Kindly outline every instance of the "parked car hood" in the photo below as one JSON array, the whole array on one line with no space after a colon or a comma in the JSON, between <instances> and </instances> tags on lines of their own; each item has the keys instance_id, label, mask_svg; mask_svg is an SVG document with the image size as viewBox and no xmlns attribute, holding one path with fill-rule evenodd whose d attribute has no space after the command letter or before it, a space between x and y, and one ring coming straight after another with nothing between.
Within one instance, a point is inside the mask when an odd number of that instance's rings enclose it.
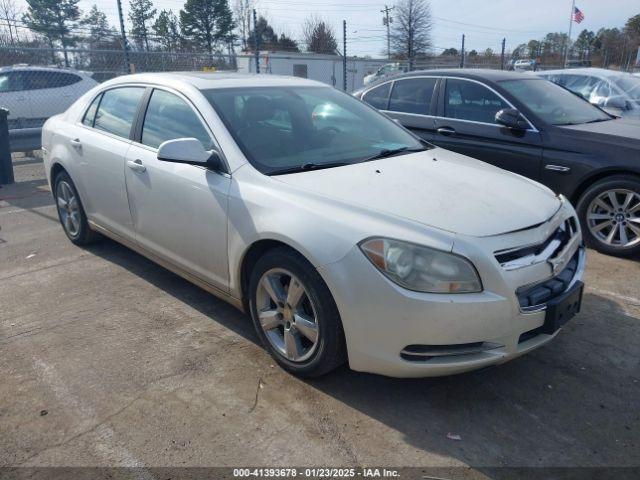
<instances>
[{"instance_id":1,"label":"parked car hood","mask_svg":"<svg viewBox=\"0 0 640 480\"><path fill-rule=\"evenodd\" d=\"M555 214L561 205L560 200L547 188L533 181L497 168L480 161L442 149L438 148L422 152L341 167L276 176L271 178L349 204L356 205L454 233L475 236L487 236L519 230L545 222Z\"/></svg>"},{"instance_id":2,"label":"parked car hood","mask_svg":"<svg viewBox=\"0 0 640 480\"><path fill-rule=\"evenodd\" d=\"M629 118L618 118L612 120L576 125L558 126L561 130L574 132L581 137L591 140L600 141L609 141L618 144L622 138L628 146L640 146L640 121Z\"/></svg>"}]
</instances>

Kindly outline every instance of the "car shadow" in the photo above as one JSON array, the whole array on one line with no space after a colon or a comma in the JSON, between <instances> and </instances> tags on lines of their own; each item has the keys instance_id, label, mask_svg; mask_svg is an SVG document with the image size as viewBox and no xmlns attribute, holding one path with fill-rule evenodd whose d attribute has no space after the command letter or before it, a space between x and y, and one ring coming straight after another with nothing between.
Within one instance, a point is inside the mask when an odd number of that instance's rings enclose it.
<instances>
[{"instance_id":1,"label":"car shadow","mask_svg":"<svg viewBox=\"0 0 640 480\"><path fill-rule=\"evenodd\" d=\"M104 240L84 248L92 253L127 270L177 299L187 304L212 320L233 331L256 345L261 344L248 317L234 307L143 256L124 246L105 237Z\"/></svg>"},{"instance_id":2,"label":"car shadow","mask_svg":"<svg viewBox=\"0 0 640 480\"><path fill-rule=\"evenodd\" d=\"M355 372L343 367L319 379L303 380L307 385L400 433L405 442L421 452L450 457L481 471L491 478L514 478L514 470L497 468L519 466L535 467L568 466L637 465L640 424L637 400L640 396L639 370L640 348L640 331L637 327L638 319L621 309L617 303L599 295L585 294L582 312L567 325L552 342L534 352L508 363L485 370L450 377L418 379L397 379ZM143 257L112 241L106 240L89 248L91 252L128 270L181 301L193 307L213 321L233 331L254 344L260 344L250 320L238 310Z\"/></svg>"}]
</instances>

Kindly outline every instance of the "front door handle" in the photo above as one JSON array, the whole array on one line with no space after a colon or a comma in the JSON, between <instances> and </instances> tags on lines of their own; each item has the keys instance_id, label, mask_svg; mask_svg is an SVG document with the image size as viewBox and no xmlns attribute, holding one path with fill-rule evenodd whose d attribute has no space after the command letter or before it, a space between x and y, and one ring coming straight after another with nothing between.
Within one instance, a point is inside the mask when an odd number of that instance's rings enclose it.
<instances>
[{"instance_id":1,"label":"front door handle","mask_svg":"<svg viewBox=\"0 0 640 480\"><path fill-rule=\"evenodd\" d=\"M82 144L79 138L75 138L70 140L70 145L71 143L72 147L78 150L79 150L82 148Z\"/></svg>"},{"instance_id":2,"label":"front door handle","mask_svg":"<svg viewBox=\"0 0 640 480\"><path fill-rule=\"evenodd\" d=\"M450 127L441 127L437 129L437 133L443 135L448 136L456 134L456 130Z\"/></svg>"},{"instance_id":3,"label":"front door handle","mask_svg":"<svg viewBox=\"0 0 640 480\"><path fill-rule=\"evenodd\" d=\"M127 166L131 169L137 172L141 173L146 171L146 167L143 165L141 160L139 159L133 160L135 161L129 160L127 162Z\"/></svg>"}]
</instances>

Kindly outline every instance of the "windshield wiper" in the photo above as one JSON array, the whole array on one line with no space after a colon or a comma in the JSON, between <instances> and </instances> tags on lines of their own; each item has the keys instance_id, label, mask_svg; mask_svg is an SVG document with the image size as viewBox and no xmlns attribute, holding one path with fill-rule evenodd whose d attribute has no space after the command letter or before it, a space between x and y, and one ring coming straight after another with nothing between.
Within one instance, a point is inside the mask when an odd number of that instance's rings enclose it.
<instances>
[{"instance_id":1,"label":"windshield wiper","mask_svg":"<svg viewBox=\"0 0 640 480\"><path fill-rule=\"evenodd\" d=\"M362 163L384 158L387 158L396 155L407 153L419 152L427 150L427 147L403 147L392 149L382 149L377 153L360 161L359 163Z\"/></svg>"},{"instance_id":2,"label":"windshield wiper","mask_svg":"<svg viewBox=\"0 0 640 480\"><path fill-rule=\"evenodd\" d=\"M349 165L353 163L347 162L338 162L318 163L314 163L310 162L304 164L295 166L278 169L268 173L269 176L275 175L279 175L293 173L297 173L305 171L318 170Z\"/></svg>"}]
</instances>

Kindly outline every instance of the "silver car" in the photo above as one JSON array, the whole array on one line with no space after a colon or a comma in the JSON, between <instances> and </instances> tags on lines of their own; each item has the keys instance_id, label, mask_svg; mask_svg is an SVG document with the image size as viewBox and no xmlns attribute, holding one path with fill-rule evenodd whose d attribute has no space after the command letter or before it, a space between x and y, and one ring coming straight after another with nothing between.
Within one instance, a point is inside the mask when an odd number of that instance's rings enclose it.
<instances>
[{"instance_id":1,"label":"silver car","mask_svg":"<svg viewBox=\"0 0 640 480\"><path fill-rule=\"evenodd\" d=\"M452 374L505 362L549 342L580 308L584 252L579 224L570 203L541 185L479 161L426 144L371 107L346 94L318 82L287 77L188 73L128 75L105 83L86 94L65 113L48 120L43 131L46 170L57 203L59 218L70 241L85 246L102 234L119 241L250 314L260 339L281 366L299 375L316 377L348 361L352 369L395 376L427 376Z\"/></svg>"},{"instance_id":2,"label":"silver car","mask_svg":"<svg viewBox=\"0 0 640 480\"><path fill-rule=\"evenodd\" d=\"M588 100L589 102L602 108L613 115L640 120L640 78L628 73L598 68L582 68L580 69L558 70L551 70L537 73L537 75L552 81L566 88Z\"/></svg>"},{"instance_id":3,"label":"silver car","mask_svg":"<svg viewBox=\"0 0 640 480\"><path fill-rule=\"evenodd\" d=\"M9 109L9 129L38 128L51 116L64 112L80 97L98 84L88 73L76 70L20 65L0 68L0 107Z\"/></svg>"}]
</instances>

